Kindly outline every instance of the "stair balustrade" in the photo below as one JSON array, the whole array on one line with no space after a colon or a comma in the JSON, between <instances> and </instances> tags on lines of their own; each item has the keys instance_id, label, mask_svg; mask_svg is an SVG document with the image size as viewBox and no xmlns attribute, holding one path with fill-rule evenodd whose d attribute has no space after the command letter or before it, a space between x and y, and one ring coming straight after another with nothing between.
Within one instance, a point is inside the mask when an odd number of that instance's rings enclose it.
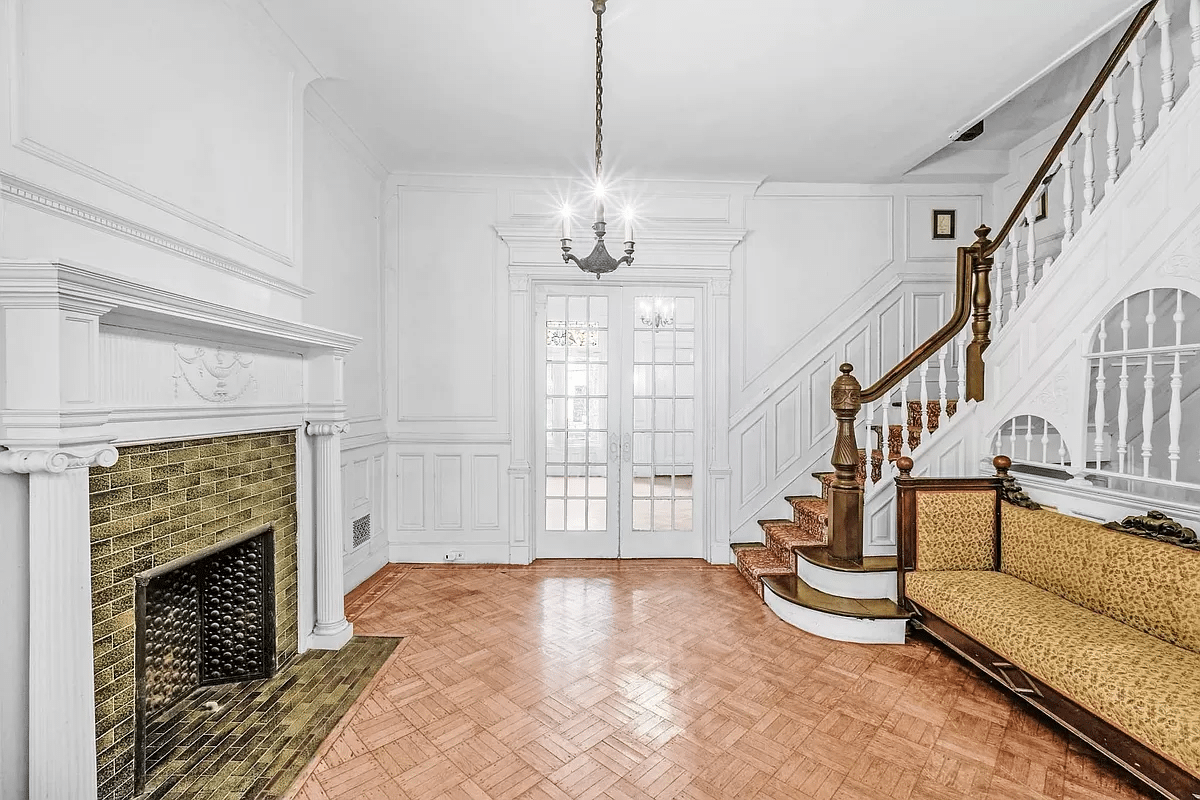
<instances>
[{"instance_id":1,"label":"stair balustrade","mask_svg":"<svg viewBox=\"0 0 1200 800\"><path fill-rule=\"evenodd\" d=\"M828 550L835 558L862 563L864 484L877 487L891 471L889 463L891 425L888 410L896 393L901 397L902 452L908 456L911 446L907 389L912 375L917 372L920 392L919 432L922 438L935 435L949 404L944 392L944 362L969 321L972 327L958 364L960 392L957 412L963 412L963 404L985 400L983 355L990 344L994 317L998 334L1020 322L1020 312L1054 262L1052 255L1039 263L1039 243L1035 230L1039 195L1060 182L1064 208L1062 247L1067 247L1104 208L1104 199L1119 182L1123 168L1142 149L1153 130L1147 131L1142 69L1152 25L1159 31L1160 103L1157 125L1166 121L1174 104L1176 89L1169 0L1153 0L1140 8L996 234L985 224L976 229L976 242L957 249L955 307L949 321L876 382L864 389L854 375L852 364L843 364L831 388L831 407L838 425L831 463L835 472L828 488ZM1131 75L1132 131L1129 151L1123 154L1118 105L1123 92L1118 81ZM1200 0L1189 0L1188 18L1191 29L1192 76L1200 75ZM871 436L876 412L881 412L888 442L881 458L880 478L876 480ZM927 377L932 359L940 369L938 423L935 428L930 421ZM859 414L865 404L866 476L861 484L858 479L860 456L856 434ZM1076 148L1080 149L1082 207L1077 220L1074 208ZM1101 148L1107 172L1098 186L1096 148ZM991 274L997 263L997 292L992 290ZM1103 126L1101 142L1097 142L1097 122ZM1147 393L1151 392L1153 376L1148 370ZM1023 220L1027 229L1022 237L1018 229Z\"/></svg>"}]
</instances>

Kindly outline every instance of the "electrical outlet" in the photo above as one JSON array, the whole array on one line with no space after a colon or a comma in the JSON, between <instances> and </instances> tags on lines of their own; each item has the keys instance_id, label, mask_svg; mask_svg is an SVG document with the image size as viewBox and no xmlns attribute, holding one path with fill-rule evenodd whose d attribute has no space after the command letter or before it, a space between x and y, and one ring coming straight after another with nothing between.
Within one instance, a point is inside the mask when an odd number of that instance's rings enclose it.
<instances>
[{"instance_id":1,"label":"electrical outlet","mask_svg":"<svg viewBox=\"0 0 1200 800\"><path fill-rule=\"evenodd\" d=\"M449 551L444 556L444 560L448 562L455 562L464 560L465 555L463 551Z\"/></svg>"}]
</instances>

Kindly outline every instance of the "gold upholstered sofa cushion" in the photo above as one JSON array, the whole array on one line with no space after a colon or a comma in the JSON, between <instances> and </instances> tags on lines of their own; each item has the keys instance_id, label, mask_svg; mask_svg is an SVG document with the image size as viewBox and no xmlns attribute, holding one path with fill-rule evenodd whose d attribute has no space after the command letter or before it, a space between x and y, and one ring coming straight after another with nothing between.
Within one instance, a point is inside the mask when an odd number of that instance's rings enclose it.
<instances>
[{"instance_id":1,"label":"gold upholstered sofa cushion","mask_svg":"<svg viewBox=\"0 0 1200 800\"><path fill-rule=\"evenodd\" d=\"M994 568L994 535L996 492L989 490L977 491L923 491L917 494L917 568L921 570L990 570Z\"/></svg>"},{"instance_id":2,"label":"gold upholstered sofa cushion","mask_svg":"<svg viewBox=\"0 0 1200 800\"><path fill-rule=\"evenodd\" d=\"M1200 552L1104 528L1096 523L1046 510L1029 510L1002 502L1001 570L1083 607L1190 650L1200 653Z\"/></svg>"},{"instance_id":3,"label":"gold upholstered sofa cushion","mask_svg":"<svg viewBox=\"0 0 1200 800\"><path fill-rule=\"evenodd\" d=\"M1200 777L1200 655L1083 607L1010 574L980 570L917 571L907 574L905 595L993 651L1194 774Z\"/></svg>"}]
</instances>

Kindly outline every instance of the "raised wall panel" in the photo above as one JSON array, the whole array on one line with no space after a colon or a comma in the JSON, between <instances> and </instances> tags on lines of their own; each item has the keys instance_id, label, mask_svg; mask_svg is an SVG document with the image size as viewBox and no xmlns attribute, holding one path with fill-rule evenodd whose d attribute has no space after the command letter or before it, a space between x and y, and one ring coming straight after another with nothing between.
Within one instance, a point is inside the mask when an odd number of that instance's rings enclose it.
<instances>
[{"instance_id":1,"label":"raised wall panel","mask_svg":"<svg viewBox=\"0 0 1200 800\"><path fill-rule=\"evenodd\" d=\"M895 533L895 507L893 503L889 503L880 508L873 511L867 521L868 539L868 544L882 547L895 546L896 542Z\"/></svg>"},{"instance_id":2,"label":"raised wall panel","mask_svg":"<svg viewBox=\"0 0 1200 800\"><path fill-rule=\"evenodd\" d=\"M740 450L742 481L741 492L742 502L746 502L766 485L766 417L760 417L741 434Z\"/></svg>"},{"instance_id":3,"label":"raised wall panel","mask_svg":"<svg viewBox=\"0 0 1200 800\"><path fill-rule=\"evenodd\" d=\"M855 332L848 332L843 339L842 360L853 365L855 369L853 374L858 378L863 385L869 384L873 376L869 365L870 357L870 327L864 327Z\"/></svg>"},{"instance_id":4,"label":"raised wall panel","mask_svg":"<svg viewBox=\"0 0 1200 800\"><path fill-rule=\"evenodd\" d=\"M740 314L745 323L742 354L743 386L755 379L830 315L893 258L892 199L886 196L851 196L847 197L789 197L757 198L747 202L747 226L752 232L744 244L746 266Z\"/></svg>"},{"instance_id":5,"label":"raised wall panel","mask_svg":"<svg viewBox=\"0 0 1200 800\"><path fill-rule=\"evenodd\" d=\"M801 446L800 437L800 408L799 387L795 386L775 404L775 475L783 470L799 455Z\"/></svg>"},{"instance_id":6,"label":"raised wall panel","mask_svg":"<svg viewBox=\"0 0 1200 800\"><path fill-rule=\"evenodd\" d=\"M939 459L937 475L946 477L961 476L965 476L963 460L963 453L962 448L956 448L942 455Z\"/></svg>"},{"instance_id":7,"label":"raised wall panel","mask_svg":"<svg viewBox=\"0 0 1200 800\"><path fill-rule=\"evenodd\" d=\"M420 455L400 455L397 459L397 493L398 508L397 523L400 529L421 530L425 526L424 457Z\"/></svg>"},{"instance_id":8,"label":"raised wall panel","mask_svg":"<svg viewBox=\"0 0 1200 800\"><path fill-rule=\"evenodd\" d=\"M830 392L833 380L838 376L838 365L833 358L829 358L809 374L808 379L809 394L808 413L808 446L812 447L822 438L833 431L836 421L830 408Z\"/></svg>"},{"instance_id":9,"label":"raised wall panel","mask_svg":"<svg viewBox=\"0 0 1200 800\"><path fill-rule=\"evenodd\" d=\"M496 238L492 228L495 216L494 192L440 191L405 188L400 194L399 296L396 320L399 369L399 420L404 421L495 421L497 354L495 255Z\"/></svg>"},{"instance_id":10,"label":"raised wall panel","mask_svg":"<svg viewBox=\"0 0 1200 800\"><path fill-rule=\"evenodd\" d=\"M475 529L500 528L500 457L493 455L473 455L472 460L472 491L473 525Z\"/></svg>"},{"instance_id":11,"label":"raised wall panel","mask_svg":"<svg viewBox=\"0 0 1200 800\"><path fill-rule=\"evenodd\" d=\"M368 458L362 457L352 461L347 479L343 484L343 491L351 509L361 507L370 503L370 463Z\"/></svg>"},{"instance_id":12,"label":"raised wall panel","mask_svg":"<svg viewBox=\"0 0 1200 800\"><path fill-rule=\"evenodd\" d=\"M875 375L881 375L901 360L907 352L901 334L904 322L903 296L899 296L879 313L877 318L878 322L876 329L877 341L874 357Z\"/></svg>"},{"instance_id":13,"label":"raised wall panel","mask_svg":"<svg viewBox=\"0 0 1200 800\"><path fill-rule=\"evenodd\" d=\"M16 145L23 150L278 259L289 262L293 253L294 82L290 68L277 59L229 4L196 0L124 0L114 3L67 0L11 0L21 28L16 32L16 75L12 96Z\"/></svg>"},{"instance_id":14,"label":"raised wall panel","mask_svg":"<svg viewBox=\"0 0 1200 800\"><path fill-rule=\"evenodd\" d=\"M948 319L948 313L945 308L946 298L942 292L935 293L916 293L912 294L913 314L910 331L912 337L910 349L920 343L925 341L943 325Z\"/></svg>"},{"instance_id":15,"label":"raised wall panel","mask_svg":"<svg viewBox=\"0 0 1200 800\"><path fill-rule=\"evenodd\" d=\"M463 458L459 455L434 455L433 460L434 492L434 527L438 529L461 529L463 525Z\"/></svg>"}]
</instances>

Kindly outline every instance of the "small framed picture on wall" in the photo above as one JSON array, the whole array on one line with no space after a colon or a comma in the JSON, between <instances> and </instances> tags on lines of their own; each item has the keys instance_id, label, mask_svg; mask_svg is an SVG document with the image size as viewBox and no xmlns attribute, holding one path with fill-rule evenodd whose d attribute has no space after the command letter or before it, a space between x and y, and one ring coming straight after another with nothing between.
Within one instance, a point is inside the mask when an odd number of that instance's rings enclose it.
<instances>
[{"instance_id":1,"label":"small framed picture on wall","mask_svg":"<svg viewBox=\"0 0 1200 800\"><path fill-rule=\"evenodd\" d=\"M942 209L934 209L932 212L932 239L937 240L952 240L956 239L956 212L953 208L948 210Z\"/></svg>"},{"instance_id":2,"label":"small framed picture on wall","mask_svg":"<svg viewBox=\"0 0 1200 800\"><path fill-rule=\"evenodd\" d=\"M1035 207L1035 214L1034 221L1040 221L1048 218L1048 193L1044 187L1037 199Z\"/></svg>"}]
</instances>

